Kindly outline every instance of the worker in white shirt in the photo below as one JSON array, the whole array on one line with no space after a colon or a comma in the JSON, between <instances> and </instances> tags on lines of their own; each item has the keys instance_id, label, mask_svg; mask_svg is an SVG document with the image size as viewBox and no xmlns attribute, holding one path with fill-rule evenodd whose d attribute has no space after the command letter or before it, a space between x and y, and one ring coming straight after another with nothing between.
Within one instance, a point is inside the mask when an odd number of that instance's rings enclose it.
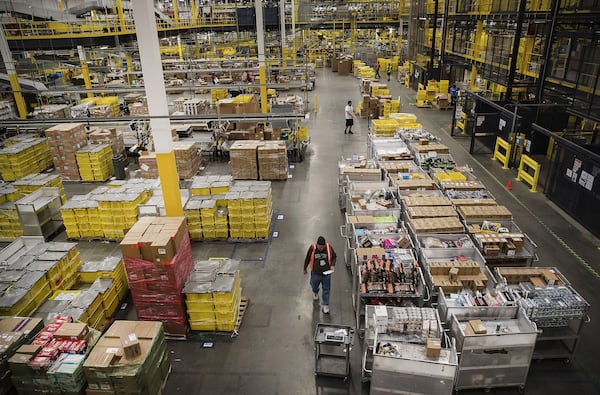
<instances>
[{"instance_id":1,"label":"worker in white shirt","mask_svg":"<svg viewBox=\"0 0 600 395\"><path fill-rule=\"evenodd\" d=\"M352 106L352 101L348 100L347 104L345 107L345 128L344 133L353 134L352 129L352 128L354 121L354 110Z\"/></svg>"}]
</instances>

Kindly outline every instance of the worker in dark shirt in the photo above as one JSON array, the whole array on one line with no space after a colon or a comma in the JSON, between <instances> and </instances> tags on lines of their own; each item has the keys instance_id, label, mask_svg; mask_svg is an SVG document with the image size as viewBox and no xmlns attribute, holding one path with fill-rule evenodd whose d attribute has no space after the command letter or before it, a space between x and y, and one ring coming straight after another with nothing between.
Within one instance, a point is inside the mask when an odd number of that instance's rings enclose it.
<instances>
[{"instance_id":1,"label":"worker in dark shirt","mask_svg":"<svg viewBox=\"0 0 600 395\"><path fill-rule=\"evenodd\" d=\"M319 299L319 289L322 283L322 310L324 314L329 314L329 303L331 284L331 275L334 270L336 259L336 254L330 244L328 244L323 236L319 236L316 244L313 243L308 249L304 263L304 274L307 274L307 267L310 271L310 283L313 293L313 298L315 301Z\"/></svg>"}]
</instances>

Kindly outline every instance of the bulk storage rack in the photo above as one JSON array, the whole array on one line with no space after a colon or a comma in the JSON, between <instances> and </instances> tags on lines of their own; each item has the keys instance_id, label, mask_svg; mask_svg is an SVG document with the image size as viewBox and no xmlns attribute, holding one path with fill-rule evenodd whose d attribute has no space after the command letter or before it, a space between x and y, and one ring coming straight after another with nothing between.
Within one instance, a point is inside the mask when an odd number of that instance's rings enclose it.
<instances>
[{"instance_id":1,"label":"bulk storage rack","mask_svg":"<svg viewBox=\"0 0 600 395\"><path fill-rule=\"evenodd\" d=\"M526 268L495 268L494 273L501 289L512 291L516 298L518 305L524 308L527 315L537 326L539 332L533 359L564 359L568 362L572 359L577 347L584 324L589 323L591 319L588 315L589 303L573 289L570 283L556 267L528 267ZM541 286L535 286L531 283L511 280L506 271L510 271L514 274L528 276L537 271L543 276L547 273L547 278L542 278L549 285ZM546 302L542 304L531 300L539 296Z\"/></svg>"},{"instance_id":2,"label":"bulk storage rack","mask_svg":"<svg viewBox=\"0 0 600 395\"><path fill-rule=\"evenodd\" d=\"M43 187L22 198L15 203L22 227L25 236L43 236L46 240L64 225L60 215L61 197L59 188L53 187Z\"/></svg>"},{"instance_id":3,"label":"bulk storage rack","mask_svg":"<svg viewBox=\"0 0 600 395\"><path fill-rule=\"evenodd\" d=\"M522 309L516 309L516 314L507 316L503 309L499 315L497 310L480 310L477 317L469 316L461 310L451 315L449 324L452 337L456 340L457 349L459 354L459 363L455 386L455 390L479 388L489 389L499 387L519 387L522 391L525 386L538 332L536 326L525 315ZM484 334L477 334L470 330L468 321L477 318L488 332Z\"/></svg>"}]
</instances>

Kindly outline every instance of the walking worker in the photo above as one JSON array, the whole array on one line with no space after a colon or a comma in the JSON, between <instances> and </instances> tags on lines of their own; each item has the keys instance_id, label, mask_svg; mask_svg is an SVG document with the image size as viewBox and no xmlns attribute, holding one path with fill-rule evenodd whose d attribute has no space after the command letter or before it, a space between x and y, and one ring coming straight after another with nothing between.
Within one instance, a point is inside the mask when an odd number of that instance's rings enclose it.
<instances>
[{"instance_id":1,"label":"walking worker","mask_svg":"<svg viewBox=\"0 0 600 395\"><path fill-rule=\"evenodd\" d=\"M319 298L319 289L322 284L322 310L324 314L329 314L329 304L331 284L331 274L333 273L336 260L336 253L329 243L328 244L323 236L319 236L316 244L312 243L308 249L303 268L306 275L308 267L310 271L310 283L313 293L313 300L317 301Z\"/></svg>"},{"instance_id":2,"label":"walking worker","mask_svg":"<svg viewBox=\"0 0 600 395\"><path fill-rule=\"evenodd\" d=\"M387 64L386 73L387 71L387 77L388 79L386 80L390 81L390 79L392 71L392 66L391 62Z\"/></svg>"},{"instance_id":3,"label":"walking worker","mask_svg":"<svg viewBox=\"0 0 600 395\"><path fill-rule=\"evenodd\" d=\"M352 106L352 101L348 100L347 105L345 107L345 115L344 113L345 119L345 127L344 134L348 133L353 135L352 128L354 121L354 110Z\"/></svg>"},{"instance_id":4,"label":"walking worker","mask_svg":"<svg viewBox=\"0 0 600 395\"><path fill-rule=\"evenodd\" d=\"M451 102L452 105L456 104L457 94L457 88L455 84L454 84L450 87L449 94L450 92Z\"/></svg>"},{"instance_id":5,"label":"walking worker","mask_svg":"<svg viewBox=\"0 0 600 395\"><path fill-rule=\"evenodd\" d=\"M375 78L381 78L380 75L380 69L381 65L380 64L378 60L374 67L375 73Z\"/></svg>"}]
</instances>

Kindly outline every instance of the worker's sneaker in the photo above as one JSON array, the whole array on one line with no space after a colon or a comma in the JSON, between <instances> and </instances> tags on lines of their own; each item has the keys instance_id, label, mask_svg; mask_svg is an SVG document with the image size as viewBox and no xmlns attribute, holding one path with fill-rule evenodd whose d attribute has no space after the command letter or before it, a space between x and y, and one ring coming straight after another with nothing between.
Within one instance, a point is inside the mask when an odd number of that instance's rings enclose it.
<instances>
[{"instance_id":1,"label":"worker's sneaker","mask_svg":"<svg viewBox=\"0 0 600 395\"><path fill-rule=\"evenodd\" d=\"M319 297L318 293L313 293L313 300L318 300L319 298Z\"/></svg>"},{"instance_id":2,"label":"worker's sneaker","mask_svg":"<svg viewBox=\"0 0 600 395\"><path fill-rule=\"evenodd\" d=\"M355 134L351 131L347 132L350 134Z\"/></svg>"},{"instance_id":3,"label":"worker's sneaker","mask_svg":"<svg viewBox=\"0 0 600 395\"><path fill-rule=\"evenodd\" d=\"M324 305L322 308L324 314L329 314L329 307L328 305Z\"/></svg>"}]
</instances>

